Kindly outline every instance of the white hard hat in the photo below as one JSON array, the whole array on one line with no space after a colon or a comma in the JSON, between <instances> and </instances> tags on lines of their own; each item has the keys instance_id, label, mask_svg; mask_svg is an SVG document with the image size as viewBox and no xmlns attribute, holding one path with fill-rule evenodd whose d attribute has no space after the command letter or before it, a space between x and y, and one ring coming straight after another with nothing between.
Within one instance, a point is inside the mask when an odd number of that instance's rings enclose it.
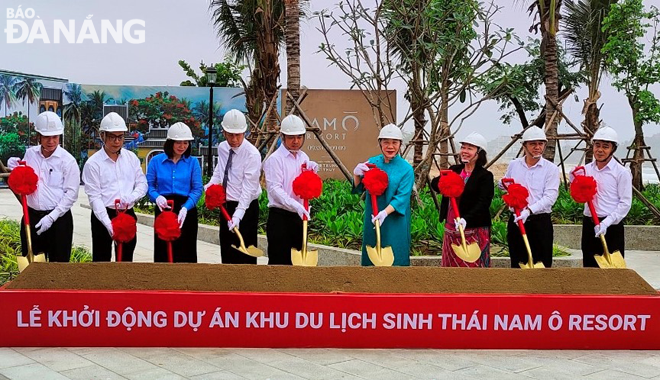
<instances>
[{"instance_id":1,"label":"white hard hat","mask_svg":"<svg viewBox=\"0 0 660 380\"><path fill-rule=\"evenodd\" d=\"M485 151L486 151L487 142L485 138L480 134L476 132L472 132L467 136L463 139L458 142L462 144L465 143L473 145Z\"/></svg>"},{"instance_id":2,"label":"white hard hat","mask_svg":"<svg viewBox=\"0 0 660 380\"><path fill-rule=\"evenodd\" d=\"M245 133L247 129L247 123L245 115L240 111L236 109L230 109L224 116L221 124L223 128L223 130L229 133Z\"/></svg>"},{"instance_id":3,"label":"white hard hat","mask_svg":"<svg viewBox=\"0 0 660 380\"><path fill-rule=\"evenodd\" d=\"M125 132L128 130L125 122L123 118L118 114L114 112L109 112L102 120L100 126L99 131L104 132Z\"/></svg>"},{"instance_id":4,"label":"white hard hat","mask_svg":"<svg viewBox=\"0 0 660 380\"><path fill-rule=\"evenodd\" d=\"M51 111L47 111L39 114L36 120L35 125L35 131L44 136L54 136L63 134L64 127L61 120L57 114Z\"/></svg>"},{"instance_id":5,"label":"white hard hat","mask_svg":"<svg viewBox=\"0 0 660 380\"><path fill-rule=\"evenodd\" d=\"M393 124L388 124L381 128L381 129L379 133L378 139L392 139L403 140L403 136L400 128Z\"/></svg>"},{"instance_id":6,"label":"white hard hat","mask_svg":"<svg viewBox=\"0 0 660 380\"><path fill-rule=\"evenodd\" d=\"M192 133L189 127L185 124L181 122L177 122L169 128L167 135L167 139L177 141L187 141L194 140Z\"/></svg>"},{"instance_id":7,"label":"white hard hat","mask_svg":"<svg viewBox=\"0 0 660 380\"><path fill-rule=\"evenodd\" d=\"M547 138L543 130L542 129L535 126L532 126L527 128L524 132L522 136L522 142L524 143L530 141L546 141L547 143Z\"/></svg>"},{"instance_id":8,"label":"white hard hat","mask_svg":"<svg viewBox=\"0 0 660 380\"><path fill-rule=\"evenodd\" d=\"M281 125L281 132L285 135L301 135L306 133L306 129L303 120L299 117L295 115L289 115L282 120Z\"/></svg>"},{"instance_id":9,"label":"white hard hat","mask_svg":"<svg viewBox=\"0 0 660 380\"><path fill-rule=\"evenodd\" d=\"M618 146L619 142L618 141L618 135L616 131L612 128L607 126L602 126L597 130L593 136L592 141L592 145L595 140L606 141L612 142Z\"/></svg>"}]
</instances>

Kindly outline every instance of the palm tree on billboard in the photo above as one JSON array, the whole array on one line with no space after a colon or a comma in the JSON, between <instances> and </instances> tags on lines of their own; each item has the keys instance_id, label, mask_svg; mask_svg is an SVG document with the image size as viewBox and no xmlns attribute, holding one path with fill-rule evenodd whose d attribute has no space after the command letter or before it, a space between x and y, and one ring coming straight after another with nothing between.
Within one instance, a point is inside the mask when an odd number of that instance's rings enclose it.
<instances>
[{"instance_id":1,"label":"palm tree on billboard","mask_svg":"<svg viewBox=\"0 0 660 380\"><path fill-rule=\"evenodd\" d=\"M0 74L0 105L4 105L5 109L5 117L7 116L8 110L16 100L16 96L14 86L18 82L18 78L10 75L6 75Z\"/></svg>"},{"instance_id":2,"label":"palm tree on billboard","mask_svg":"<svg viewBox=\"0 0 660 380\"><path fill-rule=\"evenodd\" d=\"M41 91L43 87L42 83L38 82L35 78L27 77L20 77L14 86L14 90L16 95L17 100L22 100L24 106L27 99L27 131L28 143L30 140L30 105L39 99L41 95Z\"/></svg>"}]
</instances>

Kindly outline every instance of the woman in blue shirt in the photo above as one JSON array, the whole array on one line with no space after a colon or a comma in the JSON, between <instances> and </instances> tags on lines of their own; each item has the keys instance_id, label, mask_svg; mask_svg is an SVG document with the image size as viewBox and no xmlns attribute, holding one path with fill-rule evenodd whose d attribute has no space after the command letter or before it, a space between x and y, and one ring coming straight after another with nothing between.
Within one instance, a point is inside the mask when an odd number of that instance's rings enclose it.
<instances>
[{"instance_id":1,"label":"woman in blue shirt","mask_svg":"<svg viewBox=\"0 0 660 380\"><path fill-rule=\"evenodd\" d=\"M174 200L173 211L178 214L178 219L181 229L181 237L172 242L173 262L197 262L197 250L198 216L196 206L203 192L201 169L197 159L190 157L193 137L190 128L183 123L179 122L170 127L164 147L164 153L159 154L150 160L147 171L148 195L151 201L156 203L155 217L168 208L167 200ZM154 262L168 262L167 243L159 238L154 233Z\"/></svg>"}]
</instances>

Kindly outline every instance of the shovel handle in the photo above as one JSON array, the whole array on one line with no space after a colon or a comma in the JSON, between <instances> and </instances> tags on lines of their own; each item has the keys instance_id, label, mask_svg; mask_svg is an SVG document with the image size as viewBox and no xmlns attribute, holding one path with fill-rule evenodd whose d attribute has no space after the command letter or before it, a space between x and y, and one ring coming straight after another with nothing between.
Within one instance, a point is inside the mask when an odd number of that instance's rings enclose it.
<instances>
[{"instance_id":1,"label":"shovel handle","mask_svg":"<svg viewBox=\"0 0 660 380\"><path fill-rule=\"evenodd\" d=\"M121 202L121 200L119 199L115 199L114 203L115 207L115 210L118 214L119 210L119 206Z\"/></svg>"},{"instance_id":2,"label":"shovel handle","mask_svg":"<svg viewBox=\"0 0 660 380\"><path fill-rule=\"evenodd\" d=\"M167 204L171 211L172 209L173 211L174 205L174 201L172 200L167 200Z\"/></svg>"},{"instance_id":3,"label":"shovel handle","mask_svg":"<svg viewBox=\"0 0 660 380\"><path fill-rule=\"evenodd\" d=\"M304 199L304 207L307 212L309 212L309 201L308 199ZM308 219L306 215L303 215L303 221L307 221ZM303 165L305 165L304 163Z\"/></svg>"},{"instance_id":4,"label":"shovel handle","mask_svg":"<svg viewBox=\"0 0 660 380\"><path fill-rule=\"evenodd\" d=\"M223 216L226 220L227 221L231 221L231 217L225 208L223 204L221 207L220 205L221 212Z\"/></svg>"},{"instance_id":5,"label":"shovel handle","mask_svg":"<svg viewBox=\"0 0 660 380\"><path fill-rule=\"evenodd\" d=\"M522 221L523 220L518 220L518 226L522 235L526 235L524 224ZM515 211L516 216L520 217L520 210L518 209L513 210Z\"/></svg>"},{"instance_id":6,"label":"shovel handle","mask_svg":"<svg viewBox=\"0 0 660 380\"><path fill-rule=\"evenodd\" d=\"M453 208L455 212L456 218L460 218L459 207L458 209L458 204L455 197L451 197L450 199L452 207Z\"/></svg>"},{"instance_id":7,"label":"shovel handle","mask_svg":"<svg viewBox=\"0 0 660 380\"><path fill-rule=\"evenodd\" d=\"M591 213L592 219L595 225L598 226L600 225L600 222L593 203L593 200L589 200L587 203Z\"/></svg>"},{"instance_id":8,"label":"shovel handle","mask_svg":"<svg viewBox=\"0 0 660 380\"><path fill-rule=\"evenodd\" d=\"M372 215L375 216L378 214L379 210L378 208L377 197L375 194L371 194L372 211Z\"/></svg>"},{"instance_id":9,"label":"shovel handle","mask_svg":"<svg viewBox=\"0 0 660 380\"><path fill-rule=\"evenodd\" d=\"M570 172L575 176L576 176L579 174L576 174L580 171L583 173L579 175L585 175L586 177L586 170L584 166L577 166Z\"/></svg>"},{"instance_id":10,"label":"shovel handle","mask_svg":"<svg viewBox=\"0 0 660 380\"><path fill-rule=\"evenodd\" d=\"M170 241L167 242L168 257L168 261L169 263L173 263L173 259L172 242Z\"/></svg>"},{"instance_id":11,"label":"shovel handle","mask_svg":"<svg viewBox=\"0 0 660 380\"><path fill-rule=\"evenodd\" d=\"M116 262L122 262L122 250L123 244L120 242L116 242L117 245L116 250Z\"/></svg>"},{"instance_id":12,"label":"shovel handle","mask_svg":"<svg viewBox=\"0 0 660 380\"><path fill-rule=\"evenodd\" d=\"M502 182L503 187L506 189L508 189L508 186L516 182L515 181L513 178L502 178L501 182Z\"/></svg>"}]
</instances>

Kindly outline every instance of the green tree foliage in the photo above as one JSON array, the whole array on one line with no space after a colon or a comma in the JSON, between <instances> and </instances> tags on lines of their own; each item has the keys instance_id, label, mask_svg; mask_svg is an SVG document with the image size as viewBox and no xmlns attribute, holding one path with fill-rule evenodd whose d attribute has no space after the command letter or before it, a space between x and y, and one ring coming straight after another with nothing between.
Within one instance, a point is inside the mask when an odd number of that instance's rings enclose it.
<instances>
[{"instance_id":1,"label":"green tree foliage","mask_svg":"<svg viewBox=\"0 0 660 380\"><path fill-rule=\"evenodd\" d=\"M247 67L228 60L223 61L225 62L217 63L213 66L217 72L217 78L214 87L242 87L242 83L241 72ZM200 62L199 69L202 74L198 74L185 60L180 60L178 63L183 70L187 77L191 78L180 83L181 86L189 86L208 87L207 79L205 73L208 66L204 62Z\"/></svg>"},{"instance_id":2,"label":"green tree foliage","mask_svg":"<svg viewBox=\"0 0 660 380\"><path fill-rule=\"evenodd\" d=\"M150 122L152 127L161 128L165 128L177 122L183 122L191 128L194 136L201 137L203 133L200 127L202 123L193 116L187 101L178 98L166 92L159 92L144 99L134 99L129 102L130 119L138 121L138 130L144 133L148 131Z\"/></svg>"},{"instance_id":3,"label":"green tree foliage","mask_svg":"<svg viewBox=\"0 0 660 380\"><path fill-rule=\"evenodd\" d=\"M645 9L641 0L623 0L613 5L608 15L603 22L603 30L608 34L608 38L602 50L608 70L613 76L612 85L619 91L624 93L632 111L635 136L633 143L634 154L631 163L631 169L633 176L633 184L638 189L642 189L642 171L644 139L643 125L652 122L656 123L660 122L660 102L651 90L650 86L660 81L660 33L657 28L660 23L660 12L657 8L652 6L649 10ZM650 44L647 46L642 42L648 33L650 37Z\"/></svg>"}]
</instances>

